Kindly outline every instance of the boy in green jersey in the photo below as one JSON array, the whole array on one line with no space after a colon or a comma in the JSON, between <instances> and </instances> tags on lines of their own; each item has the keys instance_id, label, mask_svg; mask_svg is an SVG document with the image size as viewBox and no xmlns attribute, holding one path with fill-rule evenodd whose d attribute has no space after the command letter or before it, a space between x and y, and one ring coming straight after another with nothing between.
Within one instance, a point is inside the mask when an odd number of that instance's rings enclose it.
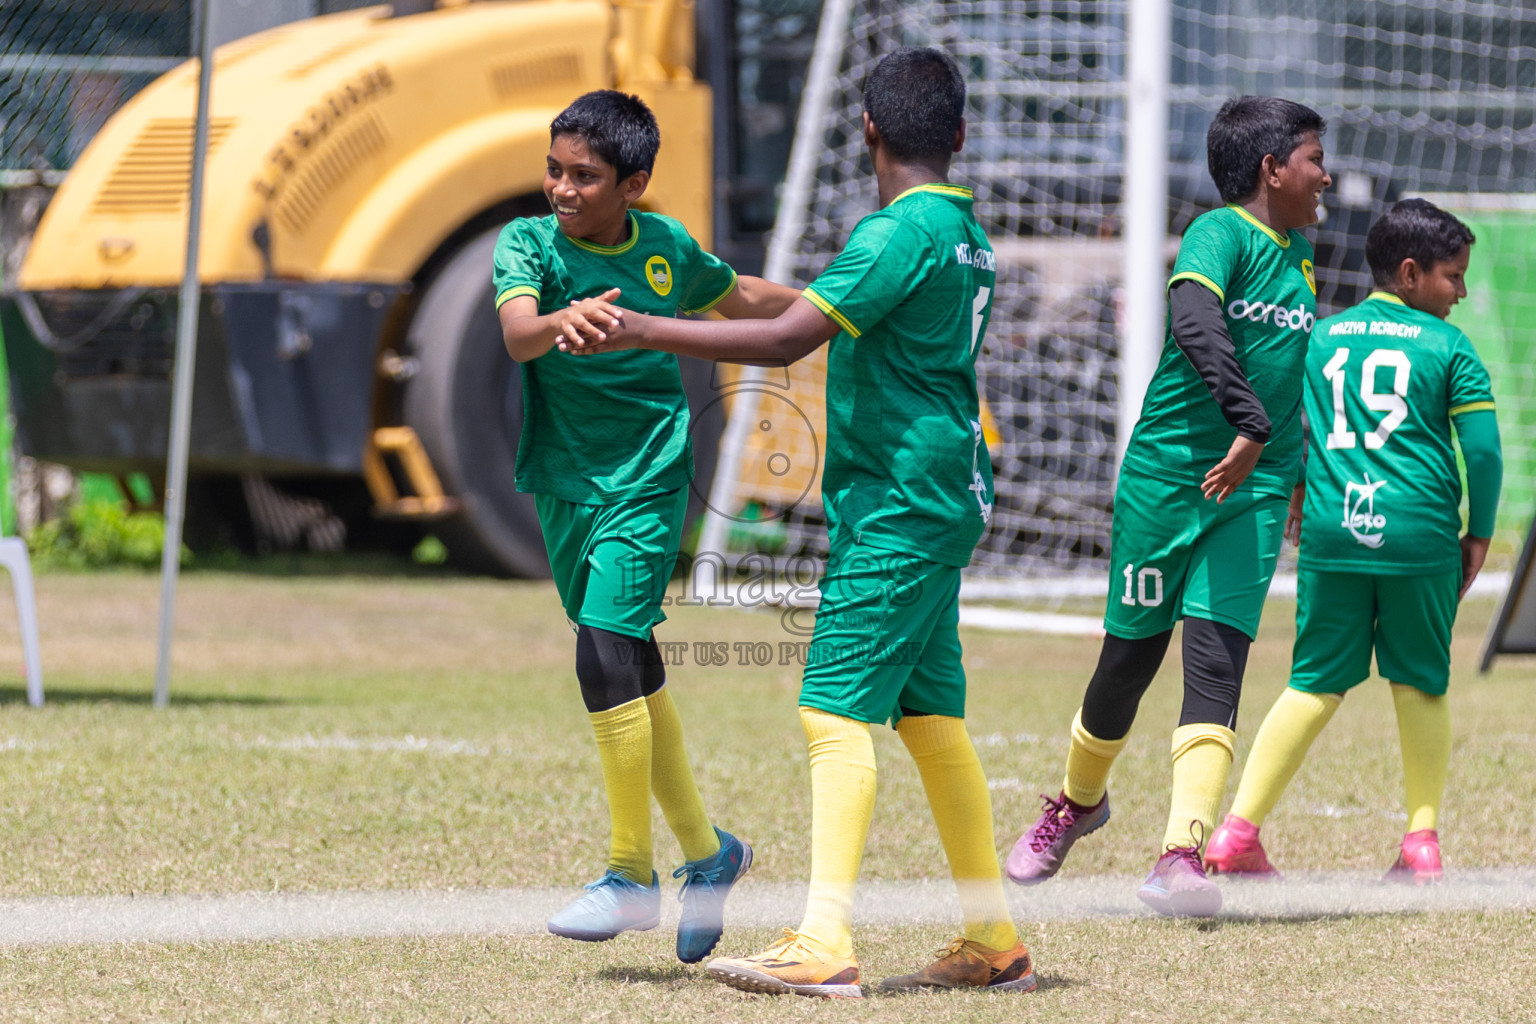
<instances>
[{"instance_id":1,"label":"boy in green jersey","mask_svg":"<svg viewBox=\"0 0 1536 1024\"><path fill-rule=\"evenodd\" d=\"M682 225L667 216L630 210L646 189L659 145L657 120L640 99L607 89L581 96L553 121L544 184L552 215L515 220L502 231L494 252L495 295L506 348L522 365L523 425L517 457L516 487L533 493L560 599L577 634L576 673L597 740L609 805L611 836L608 870L581 898L550 919L550 932L587 941L603 941L629 929L652 929L659 921L659 887L652 861L650 796L655 796L687 860L673 875L684 877L676 955L687 964L701 960L719 942L724 896L751 864L751 847L711 824L695 785L652 627L664 619L660 603L677 558L689 483L693 473L688 411L676 356L639 351L617 353L576 368L574 358L556 349L556 340L617 319L624 308L665 316L713 309L727 316L773 316L788 306L799 293L735 271L698 247Z\"/></svg>"},{"instance_id":2,"label":"boy in green jersey","mask_svg":"<svg viewBox=\"0 0 1536 1024\"><path fill-rule=\"evenodd\" d=\"M1138 895L1163 914L1214 915L1221 895L1202 869L1200 849L1213 828L1232 761L1237 704L1247 657L1280 548L1288 498L1299 474L1301 382L1307 339L1316 319L1312 248L1299 229L1316 222L1320 192L1331 183L1323 165L1323 118L1306 106L1270 97L1243 97L1225 103L1208 129L1208 166L1226 205L1196 218L1183 237L1169 287L1169 319L1163 351L1125 455L1116 491L1109 591L1101 656L1072 728L1063 789L1008 855L1007 874L1022 885L1053 877L1075 840L1105 824L1109 816L1107 781L1112 762L1125 744L1141 698L1162 662L1176 622L1183 619L1184 703L1172 740L1173 788L1162 850Z\"/></svg>"},{"instance_id":3,"label":"boy in green jersey","mask_svg":"<svg viewBox=\"0 0 1536 1024\"><path fill-rule=\"evenodd\" d=\"M972 212L971 190L948 182L949 159L963 145L965 84L953 60L934 49L909 49L885 57L865 81L863 131L878 182L880 210L862 219L842 252L789 310L775 320L709 325L624 315L622 327L596 344L633 345L727 361L766 364L793 362L830 340L826 389L827 429L823 490L831 548L798 705L810 748L813 814L810 895L800 927L759 955L713 961L708 970L724 983L748 991L855 997L862 994L851 932L852 895L872 815L876 772L870 725L891 721L917 763L961 900L965 932L923 971L884 981L883 989L976 987L1027 992L1035 986L1029 953L1018 939L1002 890L986 779L964 726L965 680L957 628L960 573L991 516L992 480L980 422L975 360L989 317L996 278L994 254Z\"/></svg>"},{"instance_id":4,"label":"boy in green jersey","mask_svg":"<svg viewBox=\"0 0 1536 1024\"><path fill-rule=\"evenodd\" d=\"M1289 530L1300 544L1297 629L1290 683L1259 729L1232 808L1206 850L1207 867L1224 873L1274 875L1259 839L1259 828L1348 690L1369 677L1373 648L1379 673L1389 680L1399 723L1409 822L1389 880L1423 883L1441 878L1437 823L1452 737L1447 702L1451 633L1459 601L1482 566L1493 530L1503 467L1489 376L1466 335L1444 320L1465 291L1464 278L1474 237L1463 223L1425 200L1400 201L1372 227L1367 240L1367 258L1378 290L1354 308L1317 323L1307 358L1305 401L1311 440L1305 483L1293 500ZM1461 482L1452 439L1454 430L1466 464L1469 513L1466 534L1461 534Z\"/></svg>"}]
</instances>

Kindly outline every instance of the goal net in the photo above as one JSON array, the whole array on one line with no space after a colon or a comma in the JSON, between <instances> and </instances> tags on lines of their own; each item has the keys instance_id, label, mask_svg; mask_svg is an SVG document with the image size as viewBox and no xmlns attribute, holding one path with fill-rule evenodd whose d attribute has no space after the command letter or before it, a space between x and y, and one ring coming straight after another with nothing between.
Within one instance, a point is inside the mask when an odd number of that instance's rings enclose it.
<instances>
[{"instance_id":1,"label":"goal net","mask_svg":"<svg viewBox=\"0 0 1536 1024\"><path fill-rule=\"evenodd\" d=\"M803 286L842 248L856 222L878 204L860 132L860 84L882 55L901 45L937 45L956 57L968 79L967 140L951 178L976 189L976 212L998 253L998 283L992 320L977 366L996 483L993 517L967 575L969 596L1006 595L1050 602L1104 592L1121 407L1141 401L1120 388L1123 193L1127 134L1126 99L1128 3L1092 0L855 0L846 24L824 19L838 50L822 118L802 116L797 146L811 146L815 171L797 186L793 169L780 209L787 278ZM1325 144L1334 181L1315 239L1320 316L1361 300L1370 288L1362 250L1368 225L1400 196L1428 195L1467 219L1479 237L1470 282L1474 295L1452 317L1476 342L1496 380L1508 467L1500 550L1506 564L1536 501L1530 462L1536 424L1532 326L1536 300L1524 269L1535 256L1536 116L1536 4L1455 2L1426 9L1385 1L1257 3L1200 0L1172 4L1166 260L1191 219L1221 202L1206 172L1205 131L1223 100L1244 93L1276 94L1315 106L1330 122ZM712 505L726 520L727 562L752 552L784 560L824 558L827 544L819 493L824 360L810 360L756 381L750 428L729 434L736 472L714 489Z\"/></svg>"}]
</instances>

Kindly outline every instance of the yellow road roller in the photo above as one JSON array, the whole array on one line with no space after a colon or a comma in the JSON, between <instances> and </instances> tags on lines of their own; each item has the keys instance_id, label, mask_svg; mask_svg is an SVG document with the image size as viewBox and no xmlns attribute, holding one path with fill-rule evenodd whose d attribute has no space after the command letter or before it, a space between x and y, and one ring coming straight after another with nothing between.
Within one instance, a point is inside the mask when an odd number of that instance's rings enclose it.
<instances>
[{"instance_id":1,"label":"yellow road roller","mask_svg":"<svg viewBox=\"0 0 1536 1024\"><path fill-rule=\"evenodd\" d=\"M344 506L350 493L366 519L429 525L460 564L500 574L538 576L548 572L530 496L514 492L513 463L521 420L520 370L503 350L490 291L491 252L498 229L511 218L549 213L541 188L549 122L572 98L593 88L616 87L641 95L658 114L664 141L645 207L679 218L706 245L711 238L711 97L693 75L693 9L685 0L444 0L360 9L292 23L226 44L215 52L200 264L202 287L191 453L194 480L263 480ZM166 455L177 295L185 250L197 64L190 60L142 90L105 125L73 167L36 227L14 292L1 305L20 446L29 455L91 472L162 474ZM696 427L702 442L719 431L714 424ZM713 444L698 444L702 464L712 459Z\"/></svg>"}]
</instances>

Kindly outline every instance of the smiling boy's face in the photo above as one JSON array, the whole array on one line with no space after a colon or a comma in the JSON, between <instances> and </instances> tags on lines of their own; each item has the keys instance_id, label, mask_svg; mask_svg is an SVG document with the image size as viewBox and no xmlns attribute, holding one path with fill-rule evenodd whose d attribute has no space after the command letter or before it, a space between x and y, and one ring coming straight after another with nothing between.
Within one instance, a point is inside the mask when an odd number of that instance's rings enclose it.
<instances>
[{"instance_id":1,"label":"smiling boy's face","mask_svg":"<svg viewBox=\"0 0 1536 1024\"><path fill-rule=\"evenodd\" d=\"M1465 279L1470 257L1470 247L1465 245L1450 259L1435 261L1426 271L1413 259L1404 260L1398 271L1395 292L1412 308L1446 320L1452 308L1467 295Z\"/></svg>"},{"instance_id":2,"label":"smiling boy's face","mask_svg":"<svg viewBox=\"0 0 1536 1024\"><path fill-rule=\"evenodd\" d=\"M1324 150L1316 132L1307 132L1283 165L1274 167L1274 179L1270 181L1270 212L1273 219L1287 229L1296 229L1315 223L1318 219L1318 209L1322 191L1332 184L1324 165Z\"/></svg>"},{"instance_id":3,"label":"smiling boy's face","mask_svg":"<svg viewBox=\"0 0 1536 1024\"><path fill-rule=\"evenodd\" d=\"M616 168L591 150L584 138L564 133L553 140L547 158L544 191L562 232L568 236L583 239L601 237L622 229L628 208L644 192L649 175L641 170L622 181L618 180Z\"/></svg>"}]
</instances>

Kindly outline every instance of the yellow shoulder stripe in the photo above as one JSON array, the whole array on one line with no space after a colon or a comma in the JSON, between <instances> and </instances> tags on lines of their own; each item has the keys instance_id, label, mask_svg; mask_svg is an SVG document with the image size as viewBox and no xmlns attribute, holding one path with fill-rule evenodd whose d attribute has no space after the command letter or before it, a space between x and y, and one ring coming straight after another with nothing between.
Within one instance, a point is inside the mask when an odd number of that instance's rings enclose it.
<instances>
[{"instance_id":1,"label":"yellow shoulder stripe","mask_svg":"<svg viewBox=\"0 0 1536 1024\"><path fill-rule=\"evenodd\" d=\"M1288 235L1283 236L1272 228L1260 221L1245 209L1236 204L1228 204L1226 208L1233 210L1240 216L1265 234L1281 248L1289 248L1291 243Z\"/></svg>"},{"instance_id":2,"label":"yellow shoulder stripe","mask_svg":"<svg viewBox=\"0 0 1536 1024\"><path fill-rule=\"evenodd\" d=\"M519 285L508 289L498 295L495 301L495 306L498 310L501 305L513 298L523 296L530 296L536 299L540 298L540 290L530 285Z\"/></svg>"},{"instance_id":3,"label":"yellow shoulder stripe","mask_svg":"<svg viewBox=\"0 0 1536 1024\"><path fill-rule=\"evenodd\" d=\"M956 185L946 182L935 182L916 186L909 188L892 200L891 206L910 195L925 192L970 200L975 197L971 187Z\"/></svg>"},{"instance_id":4,"label":"yellow shoulder stripe","mask_svg":"<svg viewBox=\"0 0 1536 1024\"><path fill-rule=\"evenodd\" d=\"M1219 300L1224 302L1224 290L1206 276L1194 271L1183 271L1172 276L1167 284L1171 288L1174 283L1183 280L1191 280L1203 285L1215 293Z\"/></svg>"},{"instance_id":5,"label":"yellow shoulder stripe","mask_svg":"<svg viewBox=\"0 0 1536 1024\"><path fill-rule=\"evenodd\" d=\"M1477 401L1453 407L1449 410L1449 415L1454 417L1463 414L1481 411L1493 411L1496 407L1495 402L1491 401Z\"/></svg>"},{"instance_id":6,"label":"yellow shoulder stripe","mask_svg":"<svg viewBox=\"0 0 1536 1024\"><path fill-rule=\"evenodd\" d=\"M856 339L860 336L860 332L834 305L811 288L807 287L802 293L804 297L835 322L851 337Z\"/></svg>"}]
</instances>

